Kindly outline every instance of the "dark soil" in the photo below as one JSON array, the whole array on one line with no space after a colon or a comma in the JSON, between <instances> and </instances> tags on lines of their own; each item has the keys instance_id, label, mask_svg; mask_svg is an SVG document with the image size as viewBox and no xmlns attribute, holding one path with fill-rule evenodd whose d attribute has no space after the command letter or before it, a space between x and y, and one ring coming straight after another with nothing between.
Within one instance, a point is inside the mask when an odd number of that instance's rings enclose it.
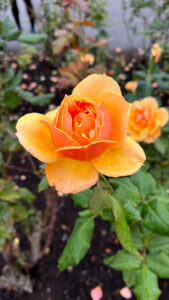
<instances>
[{"instance_id":1,"label":"dark soil","mask_svg":"<svg viewBox=\"0 0 169 300\"><path fill-rule=\"evenodd\" d=\"M104 265L103 260L107 257L113 255L120 247L114 235L110 231L109 224L99 219L96 219L94 236L93 237L91 247L85 258L81 261L79 265L61 273L58 272L58 266L57 261L63 250L76 220L79 209L75 207L70 197L64 197L58 201L63 203L58 212L53 234L50 252L41 259L38 262L30 271L30 273L34 289L33 294L20 294L12 290L0 290L0 300L84 300L91 300L90 291L99 284L103 291L103 296L102 300L123 300L119 292L125 285L122 279L121 272L115 271ZM30 172L23 171L22 168L27 168L29 164L26 158L25 164L21 163L19 158L23 152L19 152L17 157L15 154L11 164L17 169L9 169L9 174L20 187L24 186L28 188L38 196L34 206L43 211L45 207L44 193L37 194L37 186L39 182L39 178ZM39 78L41 74L44 75L45 69L46 82L42 82L47 88L45 92L49 92L49 88L51 84L49 80L50 72L54 68L47 62L43 62L39 64L39 69L26 72L33 78ZM169 280L159 280L159 282L162 293L160 300L169 300ZM24 102L22 109L22 114L33 111L45 112L46 108L32 107ZM53 102L58 105L63 97L57 92ZM0 257L0 271L5 263L2 257ZM26 175L26 179L22 181L20 175ZM25 241L23 236L21 239L23 249ZM132 300L136 299L133 295ZM25 79L24 83L28 83ZM37 160L34 160L36 165Z\"/></svg>"}]
</instances>

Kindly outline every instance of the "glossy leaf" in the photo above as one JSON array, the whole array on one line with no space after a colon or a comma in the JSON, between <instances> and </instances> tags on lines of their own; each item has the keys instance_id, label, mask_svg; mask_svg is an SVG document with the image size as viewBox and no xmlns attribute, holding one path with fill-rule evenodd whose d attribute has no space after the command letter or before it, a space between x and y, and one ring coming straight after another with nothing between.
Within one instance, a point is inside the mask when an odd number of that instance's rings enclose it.
<instances>
[{"instance_id":1,"label":"glossy leaf","mask_svg":"<svg viewBox=\"0 0 169 300\"><path fill-rule=\"evenodd\" d=\"M168 278L169 276L169 256L166 254L162 252L160 253L149 254L146 258L146 263L149 268L150 269L160 277L163 278Z\"/></svg>"},{"instance_id":2,"label":"glossy leaf","mask_svg":"<svg viewBox=\"0 0 169 300\"><path fill-rule=\"evenodd\" d=\"M107 207L111 207L111 201L108 193L107 193L103 190L96 188L94 188L93 192L90 198L89 199L89 208L93 215L99 215L102 211L103 209Z\"/></svg>"},{"instance_id":3,"label":"glossy leaf","mask_svg":"<svg viewBox=\"0 0 169 300\"><path fill-rule=\"evenodd\" d=\"M20 104L21 99L20 99L19 95L18 95L14 92L11 90L5 92L4 101L6 107L12 110L13 109L17 108Z\"/></svg>"},{"instance_id":4,"label":"glossy leaf","mask_svg":"<svg viewBox=\"0 0 169 300\"><path fill-rule=\"evenodd\" d=\"M158 300L161 293L161 292L158 287L158 285L157 276L145 265L143 265L138 271L137 269L136 280L136 285L134 289L134 292L137 298L137 300Z\"/></svg>"},{"instance_id":5,"label":"glossy leaf","mask_svg":"<svg viewBox=\"0 0 169 300\"><path fill-rule=\"evenodd\" d=\"M37 44L42 43L46 40L47 37L45 33L40 34L36 34L32 33L34 34L28 33L30 34L24 33L23 33L19 36L18 40L23 43L33 44Z\"/></svg>"},{"instance_id":6,"label":"glossy leaf","mask_svg":"<svg viewBox=\"0 0 169 300\"><path fill-rule=\"evenodd\" d=\"M148 196L154 192L156 184L154 178L148 173L144 171L140 171L138 172L130 177L130 178L132 182L137 188L142 199L146 199Z\"/></svg>"},{"instance_id":7,"label":"glossy leaf","mask_svg":"<svg viewBox=\"0 0 169 300\"><path fill-rule=\"evenodd\" d=\"M139 255L135 247L132 239L130 233L129 229L124 212L124 211L118 202L114 198L110 196L111 197L113 213L115 219L115 223L116 231L118 238L124 249L131 253Z\"/></svg>"},{"instance_id":8,"label":"glossy leaf","mask_svg":"<svg viewBox=\"0 0 169 300\"><path fill-rule=\"evenodd\" d=\"M169 237L164 236L160 236L158 235L154 237L150 240L150 241L148 245L149 252L150 250L152 253L156 252L160 252L162 251L166 253L167 254L169 254Z\"/></svg>"},{"instance_id":9,"label":"glossy leaf","mask_svg":"<svg viewBox=\"0 0 169 300\"><path fill-rule=\"evenodd\" d=\"M114 191L113 195L115 198L120 200L124 202L128 201L132 201L138 203L140 202L141 198L138 191L137 187L133 184L130 178L128 178L124 177L124 178L114 178L109 180L113 186L114 187L116 188L115 193Z\"/></svg>"},{"instance_id":10,"label":"glossy leaf","mask_svg":"<svg viewBox=\"0 0 169 300\"><path fill-rule=\"evenodd\" d=\"M43 177L38 186L38 192L41 192L45 190L49 187L48 181L47 181L46 177Z\"/></svg>"},{"instance_id":11,"label":"glossy leaf","mask_svg":"<svg viewBox=\"0 0 169 300\"><path fill-rule=\"evenodd\" d=\"M89 218L78 218L72 233L65 247L63 252L60 257L58 262L59 264L59 270L62 271L66 269L70 266L78 264L81 260L86 254L90 246L90 244L92 237L94 229L94 222L93 217Z\"/></svg>"},{"instance_id":12,"label":"glossy leaf","mask_svg":"<svg viewBox=\"0 0 169 300\"><path fill-rule=\"evenodd\" d=\"M123 250L119 250L115 255L108 258L104 260L104 263L112 268L116 270L124 271L125 270L131 270L139 268L141 263L141 259L137 257L137 256L127 252Z\"/></svg>"},{"instance_id":13,"label":"glossy leaf","mask_svg":"<svg viewBox=\"0 0 169 300\"><path fill-rule=\"evenodd\" d=\"M90 197L91 196L93 191L90 189L88 190L83 191L85 192L81 192L76 194L72 194L71 196L75 204L76 205L77 205L83 208L88 208L88 201Z\"/></svg>"},{"instance_id":14,"label":"glossy leaf","mask_svg":"<svg viewBox=\"0 0 169 300\"><path fill-rule=\"evenodd\" d=\"M158 200L153 200L155 201L148 202L143 204L143 213L144 225L149 229L161 235L164 235L169 236L169 203Z\"/></svg>"}]
</instances>

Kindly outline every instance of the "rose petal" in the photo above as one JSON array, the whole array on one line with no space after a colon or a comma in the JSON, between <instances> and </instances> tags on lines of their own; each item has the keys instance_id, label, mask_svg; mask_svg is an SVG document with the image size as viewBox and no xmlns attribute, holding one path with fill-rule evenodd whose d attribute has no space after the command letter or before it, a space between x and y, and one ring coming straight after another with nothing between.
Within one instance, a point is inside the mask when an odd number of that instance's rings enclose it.
<instances>
[{"instance_id":1,"label":"rose petal","mask_svg":"<svg viewBox=\"0 0 169 300\"><path fill-rule=\"evenodd\" d=\"M103 293L102 289L98 286L96 287L93 289L92 289L90 294L92 299L93 300L99 300L103 297Z\"/></svg>"},{"instance_id":2,"label":"rose petal","mask_svg":"<svg viewBox=\"0 0 169 300\"><path fill-rule=\"evenodd\" d=\"M142 149L136 142L129 137L128 136L125 140L124 144L118 149L110 148L105 151L102 155L92 161L92 162L94 166L98 171L99 172L107 176L114 177L125 176L130 175L138 171L143 164L145 157L144 151Z\"/></svg>"},{"instance_id":3,"label":"rose petal","mask_svg":"<svg viewBox=\"0 0 169 300\"><path fill-rule=\"evenodd\" d=\"M144 98L144 99L140 101L141 106L147 108L153 109L157 109L158 107L158 103L155 98L151 97L148 97Z\"/></svg>"},{"instance_id":4,"label":"rose petal","mask_svg":"<svg viewBox=\"0 0 169 300\"><path fill-rule=\"evenodd\" d=\"M127 299L131 299L132 298L132 294L129 288L128 287L124 287L120 290L120 294L123 298Z\"/></svg>"},{"instance_id":5,"label":"rose petal","mask_svg":"<svg viewBox=\"0 0 169 300\"><path fill-rule=\"evenodd\" d=\"M113 145L116 142L112 141L101 140L101 141L94 142L90 144L85 146L65 147L57 149L56 151L62 155L69 158L74 159L81 161L89 161L99 156L108 148Z\"/></svg>"},{"instance_id":6,"label":"rose petal","mask_svg":"<svg viewBox=\"0 0 169 300\"><path fill-rule=\"evenodd\" d=\"M101 93L100 92L99 100L103 102L106 107L111 114L112 118L112 125L113 129L112 136L112 140L113 140L119 143L123 142L127 132L128 122L128 118L129 114L130 104L126 102L124 98L120 95L111 91L112 90L106 90Z\"/></svg>"},{"instance_id":7,"label":"rose petal","mask_svg":"<svg viewBox=\"0 0 169 300\"><path fill-rule=\"evenodd\" d=\"M58 128L51 126L51 130L54 146L55 144L56 149L64 147L67 147L80 146L79 143L72 138L65 132L61 130Z\"/></svg>"},{"instance_id":8,"label":"rose petal","mask_svg":"<svg viewBox=\"0 0 169 300\"><path fill-rule=\"evenodd\" d=\"M49 183L51 186L55 186L56 190L63 193L77 193L82 191L88 189L96 183L98 179L98 173L90 162L82 162L59 156L56 161L55 163L47 164L46 167L46 173L47 179Z\"/></svg>"},{"instance_id":9,"label":"rose petal","mask_svg":"<svg viewBox=\"0 0 169 300\"><path fill-rule=\"evenodd\" d=\"M96 74L92 74L94 75L90 75L81 81L74 89L72 95L78 95L84 97L86 97L96 102L98 102L98 98L101 92L102 92L107 89L109 89L119 94L121 94L121 91L119 85L110 77L105 75Z\"/></svg>"},{"instance_id":10,"label":"rose petal","mask_svg":"<svg viewBox=\"0 0 169 300\"><path fill-rule=\"evenodd\" d=\"M51 133L48 127L44 125L41 121L44 121L49 123L50 124L52 123L51 119L44 115L37 113L29 113L31 114L27 114L19 119L16 126L17 132L16 134L19 140L19 141L27 151L31 153L32 155L38 159L43 162L55 162L58 155L55 150L55 147L53 143Z\"/></svg>"},{"instance_id":11,"label":"rose petal","mask_svg":"<svg viewBox=\"0 0 169 300\"><path fill-rule=\"evenodd\" d=\"M168 121L169 119L169 114L167 110L168 109L163 108L159 108L157 111L156 116L157 114L157 119L158 119L160 123L160 127L164 126Z\"/></svg>"}]
</instances>

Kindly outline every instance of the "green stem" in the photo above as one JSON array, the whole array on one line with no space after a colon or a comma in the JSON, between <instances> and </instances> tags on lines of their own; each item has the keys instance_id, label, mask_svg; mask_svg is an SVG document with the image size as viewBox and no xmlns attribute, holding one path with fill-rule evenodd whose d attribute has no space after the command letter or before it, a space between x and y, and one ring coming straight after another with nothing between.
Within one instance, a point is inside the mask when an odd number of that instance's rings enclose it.
<instances>
[{"instance_id":1,"label":"green stem","mask_svg":"<svg viewBox=\"0 0 169 300\"><path fill-rule=\"evenodd\" d=\"M103 180L110 190L111 193L115 191L114 190L110 183L109 182L103 174L100 174L100 176Z\"/></svg>"}]
</instances>

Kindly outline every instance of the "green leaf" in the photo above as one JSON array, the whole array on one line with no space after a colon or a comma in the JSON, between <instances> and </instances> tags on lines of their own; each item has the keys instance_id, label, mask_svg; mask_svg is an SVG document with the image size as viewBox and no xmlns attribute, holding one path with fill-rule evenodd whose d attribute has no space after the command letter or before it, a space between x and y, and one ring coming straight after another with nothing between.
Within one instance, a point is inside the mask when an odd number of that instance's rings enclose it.
<instances>
[{"instance_id":1,"label":"green leaf","mask_svg":"<svg viewBox=\"0 0 169 300\"><path fill-rule=\"evenodd\" d=\"M17 108L20 104L21 99L20 98L14 91L10 90L5 92L4 101L6 107L12 110L13 109Z\"/></svg>"},{"instance_id":2,"label":"green leaf","mask_svg":"<svg viewBox=\"0 0 169 300\"><path fill-rule=\"evenodd\" d=\"M78 215L83 218L89 218L93 216L89 209L85 209L85 210L79 212Z\"/></svg>"},{"instance_id":3,"label":"green leaf","mask_svg":"<svg viewBox=\"0 0 169 300\"><path fill-rule=\"evenodd\" d=\"M128 201L132 201L137 203L138 205L140 202L141 198L138 191L137 187L132 183L130 178L128 178L124 177L126 178L121 178L111 179L109 180L113 186L114 187L116 188L115 193L114 191L113 195L115 198L124 202Z\"/></svg>"},{"instance_id":4,"label":"green leaf","mask_svg":"<svg viewBox=\"0 0 169 300\"><path fill-rule=\"evenodd\" d=\"M43 33L41 34L33 34L29 33L31 34L22 33L19 37L18 40L19 41L23 43L33 44L37 44L42 43L46 40L47 36L47 35Z\"/></svg>"},{"instance_id":5,"label":"green leaf","mask_svg":"<svg viewBox=\"0 0 169 300\"><path fill-rule=\"evenodd\" d=\"M102 211L103 209L107 207L111 207L111 201L109 197L109 194L107 193L103 190L99 189L97 188L98 187L94 188L93 192L90 198L89 199L89 208L93 215L99 215Z\"/></svg>"},{"instance_id":6,"label":"green leaf","mask_svg":"<svg viewBox=\"0 0 169 300\"><path fill-rule=\"evenodd\" d=\"M130 178L132 182L137 188L142 199L146 199L148 196L154 192L156 185L156 183L154 179L150 174L145 171L140 171L138 172L130 177Z\"/></svg>"},{"instance_id":7,"label":"green leaf","mask_svg":"<svg viewBox=\"0 0 169 300\"><path fill-rule=\"evenodd\" d=\"M119 250L116 254L116 255L110 257L104 260L104 263L112 268L116 270L120 270L120 271L136 269L140 267L141 261L137 256L127 252L123 250Z\"/></svg>"},{"instance_id":8,"label":"green leaf","mask_svg":"<svg viewBox=\"0 0 169 300\"><path fill-rule=\"evenodd\" d=\"M34 96L33 93L27 91L23 91L20 87L16 87L15 90L15 91L19 96L33 105L43 106L48 104L50 103L52 98L54 97L54 93L50 93L39 96Z\"/></svg>"},{"instance_id":9,"label":"green leaf","mask_svg":"<svg viewBox=\"0 0 169 300\"><path fill-rule=\"evenodd\" d=\"M63 252L60 257L58 262L59 264L59 270L62 271L66 269L70 266L78 264L81 260L86 254L90 246L90 244L92 237L94 229L94 222L93 217L89 218L78 218L72 233L65 247Z\"/></svg>"},{"instance_id":10,"label":"green leaf","mask_svg":"<svg viewBox=\"0 0 169 300\"><path fill-rule=\"evenodd\" d=\"M151 253L160 252L162 251L166 253L167 254L169 254L169 237L163 236L158 236L160 235L153 237L150 241L148 245L148 248Z\"/></svg>"},{"instance_id":11,"label":"green leaf","mask_svg":"<svg viewBox=\"0 0 169 300\"><path fill-rule=\"evenodd\" d=\"M123 271L123 279L127 286L128 287L130 288L131 287L135 285L136 279L136 270L127 270Z\"/></svg>"},{"instance_id":12,"label":"green leaf","mask_svg":"<svg viewBox=\"0 0 169 300\"><path fill-rule=\"evenodd\" d=\"M0 150L5 152L9 152L16 151L20 148L20 145L17 139L15 139L9 136L5 136L4 140L0 143Z\"/></svg>"},{"instance_id":13,"label":"green leaf","mask_svg":"<svg viewBox=\"0 0 169 300\"><path fill-rule=\"evenodd\" d=\"M129 223L132 224L138 221L141 221L142 219L139 211L137 207L136 208L136 203L128 201L123 205L125 206L123 206L125 213L125 215Z\"/></svg>"},{"instance_id":14,"label":"green leaf","mask_svg":"<svg viewBox=\"0 0 169 300\"><path fill-rule=\"evenodd\" d=\"M42 178L42 179L39 184L38 187L38 192L41 192L47 189L49 186L48 182L46 177Z\"/></svg>"},{"instance_id":15,"label":"green leaf","mask_svg":"<svg viewBox=\"0 0 169 300\"><path fill-rule=\"evenodd\" d=\"M132 240L128 226L123 209L122 208L118 202L111 196L110 196L112 203L113 213L115 220L116 231L118 238L124 249L131 253L136 254L138 255L138 251L136 249Z\"/></svg>"},{"instance_id":16,"label":"green leaf","mask_svg":"<svg viewBox=\"0 0 169 300\"><path fill-rule=\"evenodd\" d=\"M159 152L163 155L164 155L166 150L167 150L168 146L169 146L168 141L166 138L162 137L161 137L157 139L156 139L154 143L154 145L158 152Z\"/></svg>"},{"instance_id":17,"label":"green leaf","mask_svg":"<svg viewBox=\"0 0 169 300\"><path fill-rule=\"evenodd\" d=\"M147 75L145 71L141 70L137 70L139 71L135 71L134 70L133 75L136 75L138 77L136 78L134 79L139 79L140 78L145 79L146 75Z\"/></svg>"},{"instance_id":18,"label":"green leaf","mask_svg":"<svg viewBox=\"0 0 169 300\"><path fill-rule=\"evenodd\" d=\"M147 255L146 259L146 263L149 268L150 269L160 277L163 278L168 278L169 276L169 256L166 254L162 252L160 253L156 253Z\"/></svg>"},{"instance_id":19,"label":"green leaf","mask_svg":"<svg viewBox=\"0 0 169 300\"><path fill-rule=\"evenodd\" d=\"M72 194L71 196L75 204L75 205L79 206L83 208L88 208L88 201L90 197L91 196L93 191L90 189L88 190L83 191L85 192L81 192L76 194Z\"/></svg>"},{"instance_id":20,"label":"green leaf","mask_svg":"<svg viewBox=\"0 0 169 300\"><path fill-rule=\"evenodd\" d=\"M136 285L134 289L134 292L137 298L137 300L158 300L161 293L161 292L158 287L158 284L157 277L147 266L143 265L141 269L137 270L136 277Z\"/></svg>"},{"instance_id":21,"label":"green leaf","mask_svg":"<svg viewBox=\"0 0 169 300\"><path fill-rule=\"evenodd\" d=\"M19 85L22 79L22 72L18 72L15 76L11 83L9 84L8 85L5 89L5 91L12 90Z\"/></svg>"},{"instance_id":22,"label":"green leaf","mask_svg":"<svg viewBox=\"0 0 169 300\"><path fill-rule=\"evenodd\" d=\"M13 68L8 68L3 76L2 81L3 84L6 84L7 83L14 77L15 73Z\"/></svg>"},{"instance_id":23,"label":"green leaf","mask_svg":"<svg viewBox=\"0 0 169 300\"><path fill-rule=\"evenodd\" d=\"M153 88L151 82L147 80L146 81L142 80L140 80L138 86L136 90L136 93L137 97L142 98L149 96L151 96L153 91Z\"/></svg>"},{"instance_id":24,"label":"green leaf","mask_svg":"<svg viewBox=\"0 0 169 300\"><path fill-rule=\"evenodd\" d=\"M167 202L162 201L158 200L153 200L153 201L145 203L141 206L143 206L143 215L144 225L149 229L161 235L165 235L169 236L169 203Z\"/></svg>"},{"instance_id":25,"label":"green leaf","mask_svg":"<svg viewBox=\"0 0 169 300\"><path fill-rule=\"evenodd\" d=\"M20 198L18 191L19 190L15 190L14 185L12 182L2 179L0 179L0 199L5 201L14 202L16 202L14 201Z\"/></svg>"},{"instance_id":26,"label":"green leaf","mask_svg":"<svg viewBox=\"0 0 169 300\"><path fill-rule=\"evenodd\" d=\"M6 17L5 18L2 23L3 23L3 36L5 40L9 41L16 40L20 34L20 30L17 29L15 25L10 19L8 16Z\"/></svg>"},{"instance_id":27,"label":"green leaf","mask_svg":"<svg viewBox=\"0 0 169 300\"><path fill-rule=\"evenodd\" d=\"M19 188L19 193L20 197L22 200L23 201L26 203L27 203L31 204L36 198L34 194L26 188Z\"/></svg>"}]
</instances>

